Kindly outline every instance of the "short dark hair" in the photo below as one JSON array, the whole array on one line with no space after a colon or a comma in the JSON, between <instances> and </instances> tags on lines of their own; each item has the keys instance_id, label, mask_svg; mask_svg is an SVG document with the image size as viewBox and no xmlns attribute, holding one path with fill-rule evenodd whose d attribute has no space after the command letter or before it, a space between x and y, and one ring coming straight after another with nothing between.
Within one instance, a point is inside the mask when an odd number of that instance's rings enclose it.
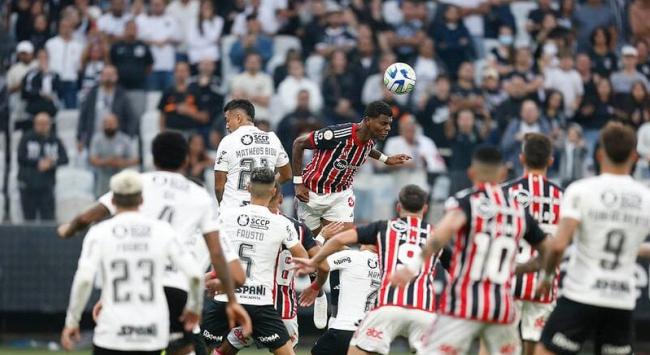
<instances>
[{"instance_id":1,"label":"short dark hair","mask_svg":"<svg viewBox=\"0 0 650 355\"><path fill-rule=\"evenodd\" d=\"M383 101L374 101L367 105L363 116L370 118L377 118L381 115L385 115L392 118L392 110L390 105Z\"/></svg>"},{"instance_id":2,"label":"short dark hair","mask_svg":"<svg viewBox=\"0 0 650 355\"><path fill-rule=\"evenodd\" d=\"M113 202L117 207L124 208L133 208L139 206L142 202L141 198L142 196L141 191L133 194L113 194Z\"/></svg>"},{"instance_id":3,"label":"short dark hair","mask_svg":"<svg viewBox=\"0 0 650 355\"><path fill-rule=\"evenodd\" d=\"M428 198L428 194L423 189L416 185L411 184L405 186L400 190L398 199L400 204L406 211L415 213L421 211L427 202Z\"/></svg>"},{"instance_id":4,"label":"short dark hair","mask_svg":"<svg viewBox=\"0 0 650 355\"><path fill-rule=\"evenodd\" d=\"M529 133L524 136L522 147L522 153L524 156L526 166L533 169L544 169L548 167L548 162L552 155L552 144L549 138L543 134L535 133Z\"/></svg>"},{"instance_id":5,"label":"short dark hair","mask_svg":"<svg viewBox=\"0 0 650 355\"><path fill-rule=\"evenodd\" d=\"M155 166L161 169L176 171L182 167L186 160L189 150L187 141L181 133L173 131L166 131L158 134L154 139L152 143L151 149Z\"/></svg>"},{"instance_id":6,"label":"short dark hair","mask_svg":"<svg viewBox=\"0 0 650 355\"><path fill-rule=\"evenodd\" d=\"M252 56L256 56L260 58L261 60L261 55L257 50L253 49L248 49L245 54L244 61L248 60L248 58Z\"/></svg>"},{"instance_id":7,"label":"short dark hair","mask_svg":"<svg viewBox=\"0 0 650 355\"><path fill-rule=\"evenodd\" d=\"M496 147L488 145L484 145L477 148L474 152L472 158L473 161L484 164L494 166L502 164L502 155L500 151Z\"/></svg>"},{"instance_id":8,"label":"short dark hair","mask_svg":"<svg viewBox=\"0 0 650 355\"><path fill-rule=\"evenodd\" d=\"M240 109L244 111L252 121L255 117L255 109L253 105L249 100L243 99L233 99L226 104L223 111L224 113L231 110Z\"/></svg>"},{"instance_id":9,"label":"short dark hair","mask_svg":"<svg viewBox=\"0 0 650 355\"><path fill-rule=\"evenodd\" d=\"M625 163L636 148L637 144L637 140L636 135L632 128L629 127L618 122L610 122L600 131L600 146L605 152L608 158L615 164L621 164Z\"/></svg>"},{"instance_id":10,"label":"short dark hair","mask_svg":"<svg viewBox=\"0 0 650 355\"><path fill-rule=\"evenodd\" d=\"M273 170L263 167L259 167L253 169L251 173L250 182L258 184L275 184L275 174Z\"/></svg>"}]
</instances>

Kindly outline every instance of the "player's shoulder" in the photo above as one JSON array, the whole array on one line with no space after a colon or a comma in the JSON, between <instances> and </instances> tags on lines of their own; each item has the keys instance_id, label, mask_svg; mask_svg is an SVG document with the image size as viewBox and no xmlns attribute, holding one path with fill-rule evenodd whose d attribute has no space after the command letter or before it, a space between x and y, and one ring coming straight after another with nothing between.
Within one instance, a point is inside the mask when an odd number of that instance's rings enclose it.
<instances>
[{"instance_id":1,"label":"player's shoulder","mask_svg":"<svg viewBox=\"0 0 650 355\"><path fill-rule=\"evenodd\" d=\"M317 134L321 135L321 137L317 137L324 140L339 139L345 137L351 136L353 128L353 123L343 123L345 124L340 124L327 126L317 131L316 135Z\"/></svg>"}]
</instances>

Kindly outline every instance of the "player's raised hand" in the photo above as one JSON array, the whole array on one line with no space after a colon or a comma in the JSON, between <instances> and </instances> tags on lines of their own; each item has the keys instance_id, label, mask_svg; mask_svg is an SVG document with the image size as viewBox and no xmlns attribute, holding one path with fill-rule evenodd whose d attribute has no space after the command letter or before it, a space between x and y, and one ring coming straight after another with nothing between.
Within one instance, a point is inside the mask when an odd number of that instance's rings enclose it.
<instances>
[{"instance_id":1,"label":"player's raised hand","mask_svg":"<svg viewBox=\"0 0 650 355\"><path fill-rule=\"evenodd\" d=\"M306 186L303 185L305 184L295 184L295 192L296 198L300 201L305 203L309 202L309 191Z\"/></svg>"},{"instance_id":2,"label":"player's raised hand","mask_svg":"<svg viewBox=\"0 0 650 355\"><path fill-rule=\"evenodd\" d=\"M311 259L303 258L292 258L293 268L291 269L296 270L297 275L307 275L312 273L316 271L317 266Z\"/></svg>"},{"instance_id":3,"label":"player's raised hand","mask_svg":"<svg viewBox=\"0 0 650 355\"><path fill-rule=\"evenodd\" d=\"M70 229L70 225L69 223L65 223L60 225L57 227L57 235L62 239L66 239L70 237L71 236Z\"/></svg>"},{"instance_id":4,"label":"player's raised hand","mask_svg":"<svg viewBox=\"0 0 650 355\"><path fill-rule=\"evenodd\" d=\"M226 304L226 313L228 317L229 328L234 328L237 324L241 326L244 336L249 336L252 332L252 322L250 317L244 308L240 304L236 302L231 301Z\"/></svg>"},{"instance_id":5,"label":"player's raised hand","mask_svg":"<svg viewBox=\"0 0 650 355\"><path fill-rule=\"evenodd\" d=\"M411 281L415 275L415 273L406 267L398 267L396 271L391 275L391 286L396 287L403 287L407 285Z\"/></svg>"},{"instance_id":6,"label":"player's raised hand","mask_svg":"<svg viewBox=\"0 0 650 355\"><path fill-rule=\"evenodd\" d=\"M100 300L93 306L92 313L93 320L97 323L97 320L101 312L103 306L102 305L101 300Z\"/></svg>"},{"instance_id":7,"label":"player's raised hand","mask_svg":"<svg viewBox=\"0 0 650 355\"><path fill-rule=\"evenodd\" d=\"M198 314L194 312L187 309L185 309L179 319L184 324L184 328L186 332L192 332L195 327L199 325L201 317L200 314Z\"/></svg>"},{"instance_id":8,"label":"player's raised hand","mask_svg":"<svg viewBox=\"0 0 650 355\"><path fill-rule=\"evenodd\" d=\"M403 164L407 161L412 159L409 155L403 154L397 154L388 157L385 163L387 165L399 165Z\"/></svg>"},{"instance_id":9,"label":"player's raised hand","mask_svg":"<svg viewBox=\"0 0 650 355\"><path fill-rule=\"evenodd\" d=\"M319 234L326 240L328 240L337 234L342 231L345 226L345 222L336 222L325 225L322 229L320 233Z\"/></svg>"},{"instance_id":10,"label":"player's raised hand","mask_svg":"<svg viewBox=\"0 0 650 355\"><path fill-rule=\"evenodd\" d=\"M60 339L62 345L65 350L70 351L74 349L76 343L80 342L80 330L78 326L73 328L69 327L65 327L62 332L61 337L61 341Z\"/></svg>"}]
</instances>

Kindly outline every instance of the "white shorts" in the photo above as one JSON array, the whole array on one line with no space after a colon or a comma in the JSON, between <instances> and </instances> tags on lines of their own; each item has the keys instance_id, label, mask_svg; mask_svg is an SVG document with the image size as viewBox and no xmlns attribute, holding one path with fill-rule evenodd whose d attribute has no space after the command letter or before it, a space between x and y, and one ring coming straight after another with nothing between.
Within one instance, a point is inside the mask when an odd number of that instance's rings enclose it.
<instances>
[{"instance_id":1,"label":"white shorts","mask_svg":"<svg viewBox=\"0 0 650 355\"><path fill-rule=\"evenodd\" d=\"M444 315L439 315L435 322L430 326L426 336L424 350L417 353L420 355L441 355L454 354L461 355L468 354L473 338L482 337L490 355L518 355L521 351L521 346L516 322L509 324L505 324L487 323L452 317Z\"/></svg>"},{"instance_id":2,"label":"white shorts","mask_svg":"<svg viewBox=\"0 0 650 355\"><path fill-rule=\"evenodd\" d=\"M352 189L350 188L343 191L327 194L319 194L309 191L309 202L305 203L297 200L297 211L299 219L303 220L307 227L314 230L321 226L321 218L333 222L354 222L354 216L355 197Z\"/></svg>"},{"instance_id":3,"label":"white shorts","mask_svg":"<svg viewBox=\"0 0 650 355\"><path fill-rule=\"evenodd\" d=\"M350 342L350 346L355 346L362 350L372 353L389 354L391 342L398 336L403 336L408 338L411 348L417 351L422 350L422 343L424 332L436 318L437 314L416 309L409 309L396 306L383 306L367 313L366 316L355 333Z\"/></svg>"},{"instance_id":4,"label":"white shorts","mask_svg":"<svg viewBox=\"0 0 650 355\"><path fill-rule=\"evenodd\" d=\"M238 350L248 347L254 344L254 340L251 336L245 337L243 336L242 327L239 326L234 328L228 333L227 337L228 341L232 346ZM290 319L282 319L283 322L288 332L293 348L298 344L299 337L298 322L297 317Z\"/></svg>"},{"instance_id":5,"label":"white shorts","mask_svg":"<svg viewBox=\"0 0 650 355\"><path fill-rule=\"evenodd\" d=\"M539 342L544 327L548 318L555 307L555 303L543 303L517 300L515 303L518 310L518 317L517 322L521 322L520 328L521 330L521 337L523 341Z\"/></svg>"}]
</instances>

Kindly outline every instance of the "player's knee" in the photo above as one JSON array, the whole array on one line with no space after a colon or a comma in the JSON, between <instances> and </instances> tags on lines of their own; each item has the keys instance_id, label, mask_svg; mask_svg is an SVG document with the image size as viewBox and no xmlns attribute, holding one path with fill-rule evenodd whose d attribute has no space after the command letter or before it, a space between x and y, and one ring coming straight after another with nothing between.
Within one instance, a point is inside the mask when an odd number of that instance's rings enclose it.
<instances>
[{"instance_id":1,"label":"player's knee","mask_svg":"<svg viewBox=\"0 0 650 355\"><path fill-rule=\"evenodd\" d=\"M547 349L543 344L544 343L538 343L535 347L534 355L555 355L555 353Z\"/></svg>"}]
</instances>

